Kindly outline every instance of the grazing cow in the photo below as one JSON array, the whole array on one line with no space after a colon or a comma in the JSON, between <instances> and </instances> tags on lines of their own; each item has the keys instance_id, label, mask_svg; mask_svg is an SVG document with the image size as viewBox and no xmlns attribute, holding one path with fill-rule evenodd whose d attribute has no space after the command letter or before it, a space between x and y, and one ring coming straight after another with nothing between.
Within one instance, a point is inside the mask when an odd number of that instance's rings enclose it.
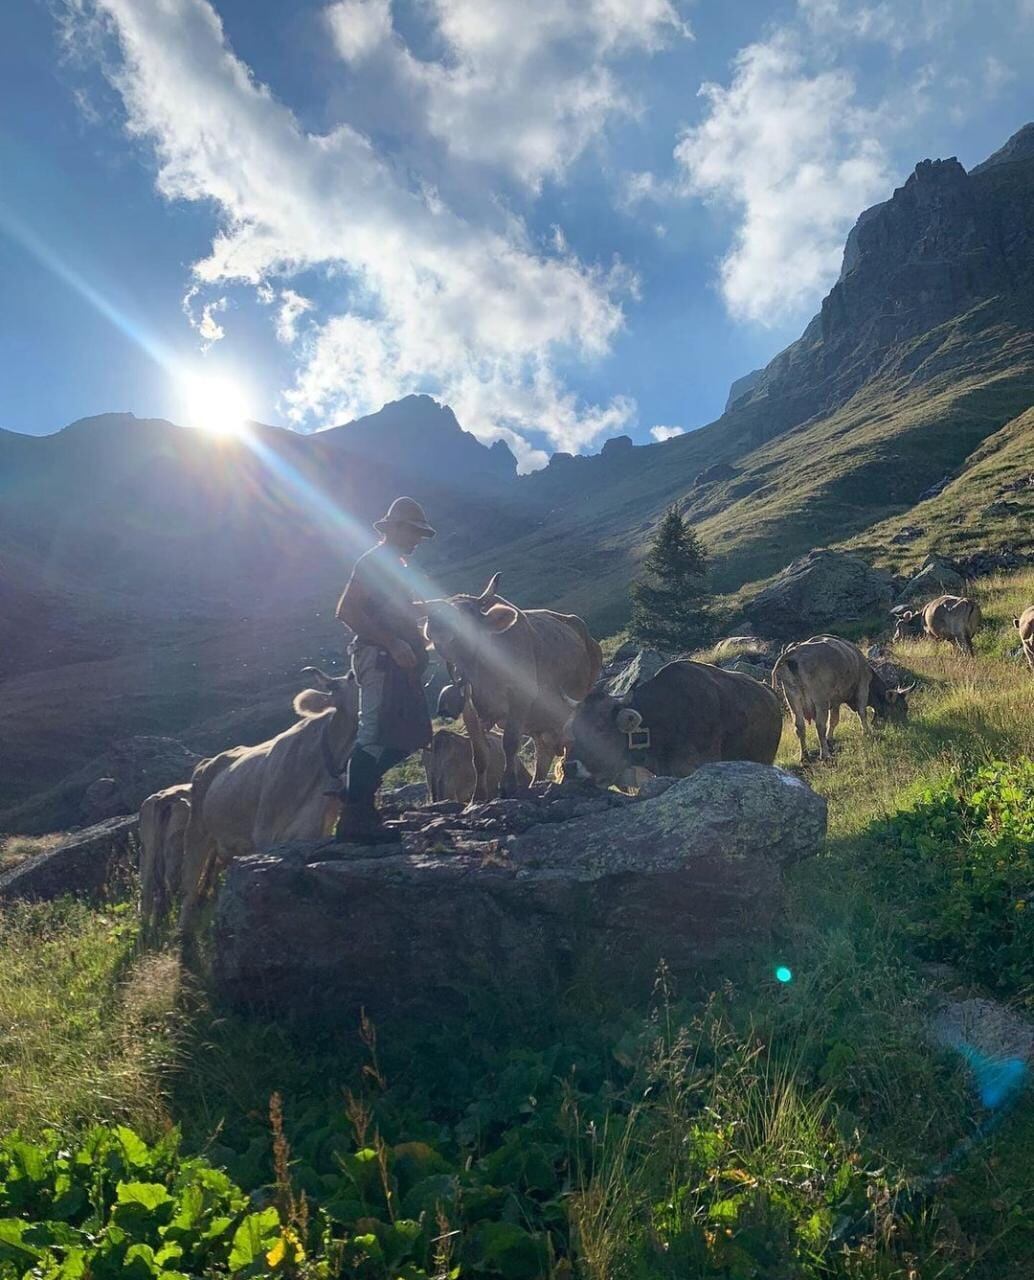
<instances>
[{"instance_id":1,"label":"grazing cow","mask_svg":"<svg viewBox=\"0 0 1034 1280\"><path fill-rule=\"evenodd\" d=\"M445 729L435 731L430 748L424 750L422 757L427 779L428 792L431 801L456 801L467 804L472 799L477 781L471 740L464 735ZM486 785L489 799L498 795L505 763L502 735L495 730L486 735L489 757ZM518 775L521 786L527 786L530 777L522 762L518 761Z\"/></svg>"},{"instance_id":2,"label":"grazing cow","mask_svg":"<svg viewBox=\"0 0 1034 1280\"><path fill-rule=\"evenodd\" d=\"M595 688L575 711L567 727L567 749L563 776L588 779L603 787L628 780L631 769L645 769L656 775L684 777L705 763L726 760L743 760L772 764L781 737L782 715L779 700L769 687L749 677L706 664L684 659L670 662L623 697L611 696L604 687Z\"/></svg>"},{"instance_id":3,"label":"grazing cow","mask_svg":"<svg viewBox=\"0 0 1034 1280\"><path fill-rule=\"evenodd\" d=\"M898 615L893 638L895 642L924 633L934 639L950 642L969 656L973 655L972 639L982 622L981 610L976 602L968 598L949 595L942 595L924 606L922 610L907 610Z\"/></svg>"},{"instance_id":4,"label":"grazing cow","mask_svg":"<svg viewBox=\"0 0 1034 1280\"><path fill-rule=\"evenodd\" d=\"M180 926L183 935L191 934L198 903L212 885L215 876L233 857L250 854L288 840L315 840L331 834L340 808L336 793L357 732L358 692L353 676L331 677L316 668L304 669L318 679L320 689L306 689L294 699L294 709L301 719L281 734L256 746L236 747L198 765L192 777L193 795L185 845Z\"/></svg>"},{"instance_id":5,"label":"grazing cow","mask_svg":"<svg viewBox=\"0 0 1034 1280\"><path fill-rule=\"evenodd\" d=\"M584 697L592 687L603 663L600 649L580 618L547 610L522 610L497 594L499 577L496 573L479 596L461 595L428 603L424 634L448 665L454 686L461 686L464 696L463 721L472 743L476 780L474 800L489 798L487 730L496 725L503 729L504 767L501 792L513 796L521 787L518 751L525 736L531 736L535 745L535 781L543 781L560 750L563 728L576 701Z\"/></svg>"},{"instance_id":6,"label":"grazing cow","mask_svg":"<svg viewBox=\"0 0 1034 1280\"><path fill-rule=\"evenodd\" d=\"M140 910L142 926L145 932L152 928L155 922L164 916L179 896L184 852L184 840L191 807L191 784L186 783L170 787L149 796L143 801L139 813L140 855L139 867L140 885Z\"/></svg>"},{"instance_id":7,"label":"grazing cow","mask_svg":"<svg viewBox=\"0 0 1034 1280\"><path fill-rule=\"evenodd\" d=\"M891 688L870 665L864 654L850 642L831 636L819 636L790 647L778 660L772 674L772 687L780 689L793 716L803 762L808 759L805 734L806 722L814 720L818 736L820 760L831 759L830 744L839 719L841 705L850 705L860 718L865 735L869 732L867 708L872 707L875 720L903 723L908 715L907 695L915 687Z\"/></svg>"},{"instance_id":8,"label":"grazing cow","mask_svg":"<svg viewBox=\"0 0 1034 1280\"><path fill-rule=\"evenodd\" d=\"M1030 669L1034 672L1034 604L1025 609L1021 615L1013 618L1013 624L1018 630L1024 655Z\"/></svg>"}]
</instances>

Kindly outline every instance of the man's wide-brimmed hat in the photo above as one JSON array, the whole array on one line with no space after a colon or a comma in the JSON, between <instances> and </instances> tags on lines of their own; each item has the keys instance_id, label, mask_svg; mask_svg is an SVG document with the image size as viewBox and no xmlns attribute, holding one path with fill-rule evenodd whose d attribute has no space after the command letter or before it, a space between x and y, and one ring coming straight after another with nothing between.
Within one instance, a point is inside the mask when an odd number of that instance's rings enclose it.
<instances>
[{"instance_id":1,"label":"man's wide-brimmed hat","mask_svg":"<svg viewBox=\"0 0 1034 1280\"><path fill-rule=\"evenodd\" d=\"M423 507L412 498L403 496L395 499L386 514L372 526L380 533L386 532L389 528L404 525L416 530L425 538L432 538L436 536L436 531L428 522Z\"/></svg>"}]
</instances>

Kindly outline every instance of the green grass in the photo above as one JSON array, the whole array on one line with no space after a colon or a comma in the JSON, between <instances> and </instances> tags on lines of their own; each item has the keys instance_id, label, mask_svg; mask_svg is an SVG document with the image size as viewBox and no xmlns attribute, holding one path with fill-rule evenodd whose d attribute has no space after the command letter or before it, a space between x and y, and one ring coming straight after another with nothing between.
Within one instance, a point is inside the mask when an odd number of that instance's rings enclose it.
<instances>
[{"instance_id":1,"label":"green grass","mask_svg":"<svg viewBox=\"0 0 1034 1280\"><path fill-rule=\"evenodd\" d=\"M6 908L0 917L0 1131L81 1133L93 1122L128 1122L150 1139L175 1123L188 1151L203 1153L247 1191L275 1199L277 1178L268 1120L269 1095L282 1093L293 1186L327 1211L333 1238L370 1240L346 1274L393 1280L384 1250L399 1247L397 1221L418 1222L405 1257L429 1274L459 1265L463 1276L661 1280L670 1277L879 1280L992 1280L1022 1274L1034 1251L1034 1175L1028 1153L1034 1124L1028 1097L992 1114L979 1105L961 1060L931 1046L923 1031L932 996L925 928L964 985L983 976L950 915L966 895L916 874L889 833L936 830L938 805L974 797L981 767L1034 754L1031 674L1015 656L1011 615L1034 594L1034 572L983 584L984 625L973 661L926 641L899 646L896 657L921 680L908 726L863 739L856 719L845 713L834 765L808 765L805 776L831 804L828 851L788 876L788 911L777 936L744 952L736 966L683 978L678 992L665 974L653 993L602 988L584 973L568 993L518 1010L473 1001L461 1022L370 1028L268 1022L227 1012L204 990L179 988L179 972L167 954L141 951L127 915L74 906ZM952 850L981 857L981 837L952 828ZM779 760L796 769L797 741L788 725ZM994 920L979 937L978 961L995 945ZM1022 974L1003 990L1021 1002ZM777 965L792 970L789 983L775 980ZM449 1266L434 1260L445 1240Z\"/></svg>"}]
</instances>

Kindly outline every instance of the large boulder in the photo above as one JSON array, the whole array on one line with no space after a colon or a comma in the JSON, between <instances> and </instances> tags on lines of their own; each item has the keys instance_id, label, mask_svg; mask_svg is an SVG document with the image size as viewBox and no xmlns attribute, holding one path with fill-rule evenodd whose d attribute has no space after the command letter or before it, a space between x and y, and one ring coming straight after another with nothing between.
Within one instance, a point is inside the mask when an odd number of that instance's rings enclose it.
<instances>
[{"instance_id":1,"label":"large boulder","mask_svg":"<svg viewBox=\"0 0 1034 1280\"><path fill-rule=\"evenodd\" d=\"M904 586L899 597L899 602L925 602L942 594L961 594L966 586L965 579L952 561L933 555L926 560L921 568Z\"/></svg>"},{"instance_id":2,"label":"large boulder","mask_svg":"<svg viewBox=\"0 0 1034 1280\"><path fill-rule=\"evenodd\" d=\"M399 847L382 852L324 843L297 843L233 862L217 902L214 973L228 999L314 1013L332 1010L337 1018L362 1006L377 1016L412 1004L429 1009L462 1008L472 991L497 991L531 999L567 978L582 961L617 980L649 976L662 958L679 971L710 961L770 927L780 908L783 868L820 850L826 832L826 803L798 778L781 770L750 763L710 764L641 801L599 793L574 803L581 817L526 826L528 813L508 815L510 835L484 852L425 840L422 854ZM565 805L556 788L544 790L543 805ZM534 810L535 795L519 803Z\"/></svg>"},{"instance_id":3,"label":"large boulder","mask_svg":"<svg viewBox=\"0 0 1034 1280\"><path fill-rule=\"evenodd\" d=\"M72 834L50 850L27 859L0 876L0 901L15 899L50 900L68 895L95 901L119 897L131 882L138 862L138 817L134 814L106 820Z\"/></svg>"},{"instance_id":4,"label":"large boulder","mask_svg":"<svg viewBox=\"0 0 1034 1280\"><path fill-rule=\"evenodd\" d=\"M795 561L768 583L745 607L745 615L758 633L783 638L800 638L828 630L835 630L844 623L885 614L894 596L895 586L892 575L873 568L857 556L827 549L818 549Z\"/></svg>"},{"instance_id":5,"label":"large boulder","mask_svg":"<svg viewBox=\"0 0 1034 1280\"><path fill-rule=\"evenodd\" d=\"M607 683L607 690L612 696L623 697L637 684L649 679L669 661L670 657L652 648L639 648L633 645L621 646L602 674Z\"/></svg>"}]
</instances>

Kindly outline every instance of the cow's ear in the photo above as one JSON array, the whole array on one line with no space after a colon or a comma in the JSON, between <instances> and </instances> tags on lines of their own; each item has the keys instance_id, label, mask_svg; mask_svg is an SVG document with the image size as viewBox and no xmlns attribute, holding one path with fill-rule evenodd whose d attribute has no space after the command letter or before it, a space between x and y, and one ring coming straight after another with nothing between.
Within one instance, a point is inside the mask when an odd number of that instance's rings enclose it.
<instances>
[{"instance_id":1,"label":"cow's ear","mask_svg":"<svg viewBox=\"0 0 1034 1280\"><path fill-rule=\"evenodd\" d=\"M516 623L518 615L517 610L511 606L498 604L492 606L482 615L490 631L494 633L501 633L506 631Z\"/></svg>"},{"instance_id":2,"label":"cow's ear","mask_svg":"<svg viewBox=\"0 0 1034 1280\"><path fill-rule=\"evenodd\" d=\"M1020 626L1020 618L1014 616L1012 620L1014 627L1019 628Z\"/></svg>"}]
</instances>

